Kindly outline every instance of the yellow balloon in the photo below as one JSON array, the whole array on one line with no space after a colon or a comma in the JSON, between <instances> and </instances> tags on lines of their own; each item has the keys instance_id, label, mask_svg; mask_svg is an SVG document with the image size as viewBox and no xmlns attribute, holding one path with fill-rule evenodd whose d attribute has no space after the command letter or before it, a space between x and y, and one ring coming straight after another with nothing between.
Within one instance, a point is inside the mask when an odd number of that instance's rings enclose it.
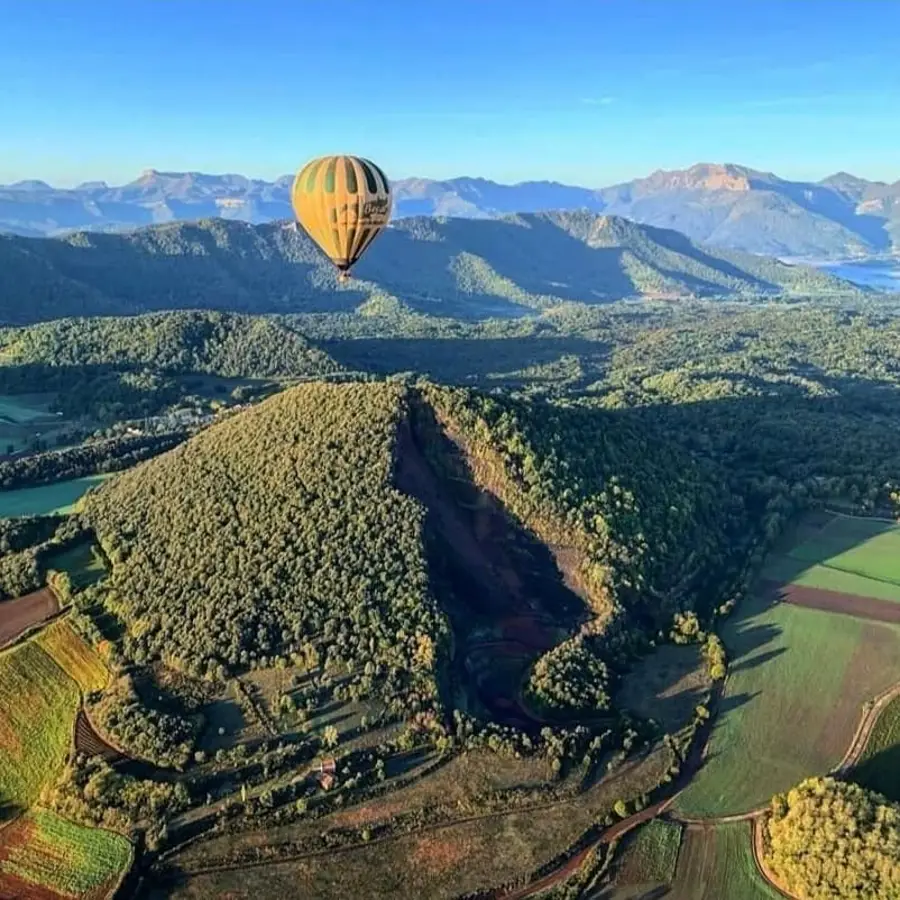
<instances>
[{"instance_id":1,"label":"yellow balloon","mask_svg":"<svg viewBox=\"0 0 900 900\"><path fill-rule=\"evenodd\" d=\"M368 160L353 156L325 156L310 161L296 175L292 190L292 203L297 219L312 239L331 260L345 279L349 269L362 255L389 222L391 211L391 186L380 168Z\"/></svg>"}]
</instances>

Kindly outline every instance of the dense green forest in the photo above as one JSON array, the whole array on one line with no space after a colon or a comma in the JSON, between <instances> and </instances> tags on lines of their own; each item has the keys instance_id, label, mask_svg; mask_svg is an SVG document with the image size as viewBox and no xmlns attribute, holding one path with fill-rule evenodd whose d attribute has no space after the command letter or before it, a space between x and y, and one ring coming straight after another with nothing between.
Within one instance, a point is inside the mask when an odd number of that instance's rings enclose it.
<instances>
[{"instance_id":1,"label":"dense green forest","mask_svg":"<svg viewBox=\"0 0 900 900\"><path fill-rule=\"evenodd\" d=\"M766 861L783 886L799 897L856 900L879 900L900 896L900 807L856 785L829 778L810 778L787 793L773 798L767 825Z\"/></svg>"},{"instance_id":2,"label":"dense green forest","mask_svg":"<svg viewBox=\"0 0 900 900\"><path fill-rule=\"evenodd\" d=\"M188 311L130 317L63 319L22 329L0 329L0 357L4 366L40 365L65 369L103 367L113 370L147 370L167 374L207 373L229 378L250 378L320 376L335 372L338 366L294 329L273 319L212 312Z\"/></svg>"},{"instance_id":3,"label":"dense green forest","mask_svg":"<svg viewBox=\"0 0 900 900\"><path fill-rule=\"evenodd\" d=\"M859 294L854 286L811 269L747 254L701 247L677 232L642 226L622 219L575 212L520 215L499 220L413 218L395 222L355 270L357 280L338 286L333 269L305 235L279 222L256 226L218 219L154 226L123 234L78 233L49 240L0 235L0 320L13 324L84 315L126 315L170 309L215 309L247 313L350 312L379 294L393 296L417 311L468 318L519 315L572 300L595 305L623 298L653 296L668 298L779 295Z\"/></svg>"},{"instance_id":4,"label":"dense green forest","mask_svg":"<svg viewBox=\"0 0 900 900\"><path fill-rule=\"evenodd\" d=\"M447 624L429 593L421 546L421 515L414 502L390 486L394 430L402 411L402 390L396 386L334 385L314 384L293 389L210 429L165 456L124 474L90 498L85 513L113 567L104 603L128 624L125 653L138 663L161 659L194 672L222 674L302 653L310 643L321 645L326 669L352 675L364 690L385 682L390 692L414 691L424 700L432 699L435 689L431 647L444 644Z\"/></svg>"}]
</instances>

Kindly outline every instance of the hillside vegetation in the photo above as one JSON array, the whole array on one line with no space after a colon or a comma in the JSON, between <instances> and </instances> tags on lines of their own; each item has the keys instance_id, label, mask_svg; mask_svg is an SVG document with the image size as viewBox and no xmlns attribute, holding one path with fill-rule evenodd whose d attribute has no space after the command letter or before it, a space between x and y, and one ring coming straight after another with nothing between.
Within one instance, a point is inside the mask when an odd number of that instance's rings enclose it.
<instances>
[{"instance_id":1,"label":"hillside vegetation","mask_svg":"<svg viewBox=\"0 0 900 900\"><path fill-rule=\"evenodd\" d=\"M111 369L148 369L163 373L207 373L233 378L291 377L329 374L338 368L327 355L313 346L298 332L273 320L212 312L188 311L123 318L63 319L23 329L0 329L0 364L7 367L38 365L68 369L72 367L107 367ZM59 372L60 380L71 375Z\"/></svg>"},{"instance_id":2,"label":"hillside vegetation","mask_svg":"<svg viewBox=\"0 0 900 900\"><path fill-rule=\"evenodd\" d=\"M824 897L840 900L879 900L900 896L900 807L855 785L828 778L809 778L787 793L774 796L767 826L768 841L766 861L782 885L797 896L810 899Z\"/></svg>"},{"instance_id":3,"label":"hillside vegetation","mask_svg":"<svg viewBox=\"0 0 900 900\"><path fill-rule=\"evenodd\" d=\"M392 488L390 481L395 430L403 409L400 387L314 384L291 390L207 431L168 454L121 476L90 499L85 513L113 567L106 604L126 622L125 652L138 663L161 658L192 671L217 673L272 661L281 654L311 652L320 643L328 667L354 670L359 682L387 681L394 691L415 686L425 698L433 696L433 658L446 636L446 625L428 590L421 543L421 514L415 503Z\"/></svg>"},{"instance_id":4,"label":"hillside vegetation","mask_svg":"<svg viewBox=\"0 0 900 900\"><path fill-rule=\"evenodd\" d=\"M0 235L0 319L13 324L92 314L125 315L170 309L213 309L242 312L350 311L380 292L428 313L474 317L516 315L567 300L594 304L641 296L683 297L776 294L859 293L851 285L808 268L787 266L774 260L702 248L676 232L640 226L623 219L580 213L546 213L498 220L402 219L384 233L354 271L358 280L339 287L332 267L304 234L278 224L253 225L217 219L152 227L125 234L78 233L50 241Z\"/></svg>"}]
</instances>

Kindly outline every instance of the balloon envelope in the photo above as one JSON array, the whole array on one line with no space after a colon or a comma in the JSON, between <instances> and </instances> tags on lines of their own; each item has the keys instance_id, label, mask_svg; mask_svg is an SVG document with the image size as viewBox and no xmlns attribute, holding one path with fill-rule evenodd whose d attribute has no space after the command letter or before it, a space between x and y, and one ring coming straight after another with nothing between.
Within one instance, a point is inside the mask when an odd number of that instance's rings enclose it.
<instances>
[{"instance_id":1,"label":"balloon envelope","mask_svg":"<svg viewBox=\"0 0 900 900\"><path fill-rule=\"evenodd\" d=\"M343 274L358 260L388 223L391 211L391 194L389 182L380 168L368 160L353 156L325 156L310 161L296 175L292 190L292 203L298 222Z\"/></svg>"}]
</instances>

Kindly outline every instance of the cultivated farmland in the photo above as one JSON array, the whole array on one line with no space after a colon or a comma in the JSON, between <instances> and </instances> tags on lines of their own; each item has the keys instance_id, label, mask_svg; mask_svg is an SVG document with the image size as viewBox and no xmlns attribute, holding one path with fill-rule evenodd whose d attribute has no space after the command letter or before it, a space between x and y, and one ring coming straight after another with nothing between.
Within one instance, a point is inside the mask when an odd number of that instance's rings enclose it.
<instances>
[{"instance_id":1,"label":"cultivated farmland","mask_svg":"<svg viewBox=\"0 0 900 900\"><path fill-rule=\"evenodd\" d=\"M678 808L689 816L710 817L749 811L766 803L773 794L787 789L808 775L826 772L840 761L860 720L863 704L897 680L897 660L900 653L900 633L895 627L770 601L762 594L746 601L722 632L731 659L730 672L710 741L708 760L677 802Z\"/></svg>"},{"instance_id":2,"label":"cultivated farmland","mask_svg":"<svg viewBox=\"0 0 900 900\"><path fill-rule=\"evenodd\" d=\"M72 728L80 701L78 686L33 639L0 654L0 749L0 815L30 808L38 798L42 787L62 769L71 739Z\"/></svg>"},{"instance_id":3,"label":"cultivated farmland","mask_svg":"<svg viewBox=\"0 0 900 900\"><path fill-rule=\"evenodd\" d=\"M51 623L34 639L79 687L86 693L101 690L108 684L109 672L102 660L93 648L64 620Z\"/></svg>"},{"instance_id":4,"label":"cultivated farmland","mask_svg":"<svg viewBox=\"0 0 900 900\"><path fill-rule=\"evenodd\" d=\"M664 895L672 900L759 900L778 900L781 896L764 881L753 860L751 827L747 821L699 829L687 829L683 837L675 880L670 894Z\"/></svg>"},{"instance_id":5,"label":"cultivated farmland","mask_svg":"<svg viewBox=\"0 0 900 900\"><path fill-rule=\"evenodd\" d=\"M50 811L34 810L0 832L0 896L20 896L17 881L37 888L36 896L47 896L46 889L65 897L103 896L131 861L131 846L123 837L104 830L87 828L65 821Z\"/></svg>"},{"instance_id":6,"label":"cultivated farmland","mask_svg":"<svg viewBox=\"0 0 900 900\"><path fill-rule=\"evenodd\" d=\"M806 606L816 606L815 597L800 605L776 601L769 579L790 574L796 584L813 570L801 571L811 560L830 580L852 578L864 585L859 604L866 606L883 590L900 592L900 587L868 576L867 571L891 578L900 566L900 531L887 523L826 516L823 527L804 527L801 538L767 561L760 592L740 606L721 632L731 661L719 716L710 739L708 760L676 804L684 814L699 818L744 812L765 804L773 793L785 790L808 775L826 773L842 759L860 719L863 704L898 680L897 658L900 653L900 632L897 627ZM854 602L851 596L843 606L831 607L847 613ZM825 601L836 595L826 590L821 607L830 608ZM851 572L829 567L833 564L856 568ZM782 591L788 597L793 586L787 584Z\"/></svg>"}]
</instances>

